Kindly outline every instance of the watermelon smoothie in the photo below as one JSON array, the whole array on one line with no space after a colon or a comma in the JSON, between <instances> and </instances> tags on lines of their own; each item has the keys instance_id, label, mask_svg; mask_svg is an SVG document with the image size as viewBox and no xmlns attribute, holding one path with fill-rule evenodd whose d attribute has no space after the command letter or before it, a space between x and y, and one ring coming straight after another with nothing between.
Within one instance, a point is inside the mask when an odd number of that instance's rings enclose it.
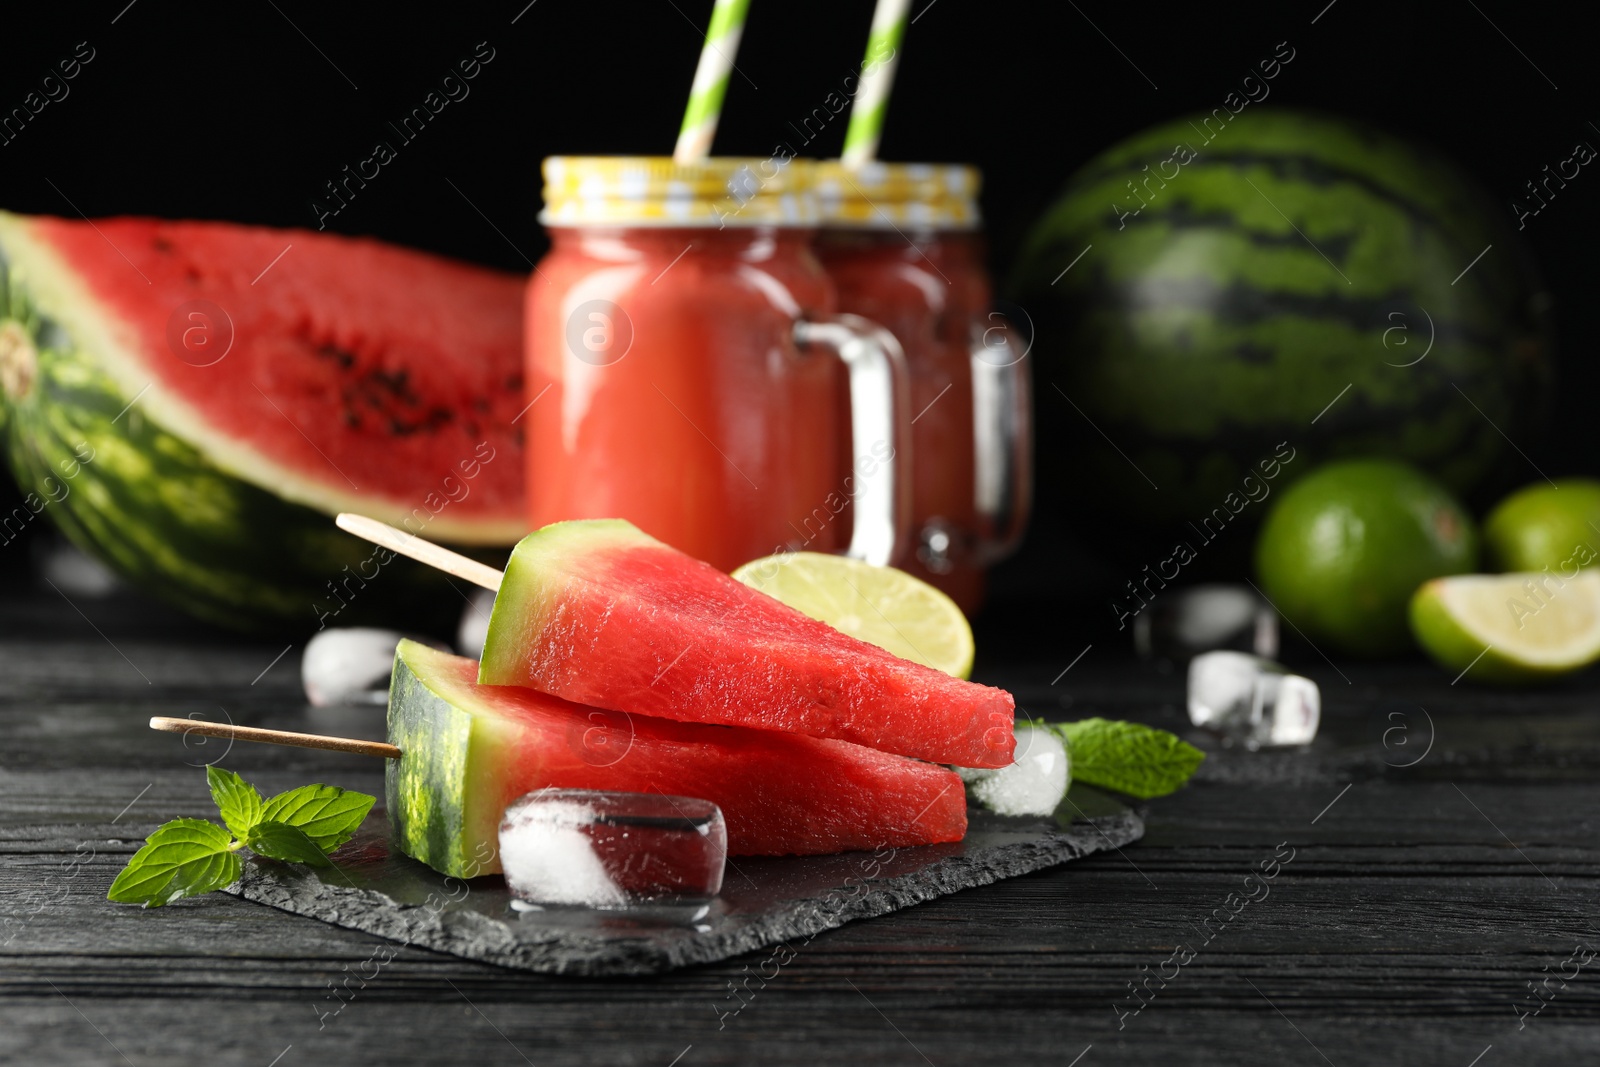
<instances>
[{"instance_id":1,"label":"watermelon smoothie","mask_svg":"<svg viewBox=\"0 0 1600 1067\"><path fill-rule=\"evenodd\" d=\"M526 323L530 518L536 527L571 519L624 517L652 535L723 570L792 545L823 551L845 550L856 524L844 506L872 479L892 476L895 436L905 424L887 411L871 440L853 440L845 365L814 344L802 345L802 324L828 322L836 307L834 288L810 249L813 207L804 194L802 164L727 160L680 166L667 160L557 157L546 161L546 223L553 244L529 283ZM878 562L889 562L898 549L899 530L887 532Z\"/></svg>"},{"instance_id":2,"label":"watermelon smoothie","mask_svg":"<svg viewBox=\"0 0 1600 1067\"><path fill-rule=\"evenodd\" d=\"M985 348L1006 335L1003 321L990 313L993 299L976 203L978 172L972 167L873 163L848 171L836 164L820 164L816 183L823 220L816 246L818 256L839 290L840 309L881 323L895 335L907 356L912 414L911 526L917 552L903 567L943 590L969 613L982 598L984 567L1011 550L1026 518L1028 434L1026 384L1020 359L1004 348ZM983 502L980 480L1000 481L1000 506ZM992 468L980 475L980 462Z\"/></svg>"}]
</instances>

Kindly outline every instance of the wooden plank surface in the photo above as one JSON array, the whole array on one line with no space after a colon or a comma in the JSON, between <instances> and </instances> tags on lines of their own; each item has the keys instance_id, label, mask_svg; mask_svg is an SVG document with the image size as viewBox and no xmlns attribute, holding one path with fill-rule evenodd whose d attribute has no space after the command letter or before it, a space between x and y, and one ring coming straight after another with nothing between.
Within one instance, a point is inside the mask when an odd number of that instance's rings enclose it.
<instances>
[{"instance_id":1,"label":"wooden plank surface","mask_svg":"<svg viewBox=\"0 0 1600 1067\"><path fill-rule=\"evenodd\" d=\"M1588 681L1536 694L1471 690L1422 665L1307 667L1325 687L1324 735L1305 753L1214 752L1190 790L1148 805L1148 836L1135 848L938 901L818 937L780 967L764 954L644 980L546 979L404 947L378 965L383 941L216 894L150 912L105 903L106 885L147 833L167 818L213 814L199 766L223 750L143 728L150 714L224 716L243 724L381 738L381 711L306 709L298 686L299 644L217 637L133 600L68 603L30 593L0 604L0 1062L25 1064L304 1063L762 1064L1191 1063L1473 1064L1594 1062L1600 1047L1600 957L1556 990L1536 1017L1527 984L1560 971L1578 943L1600 949L1600 687ZM983 679L1012 687L1035 716L1106 714L1182 729L1183 678L1099 649L1051 685L1078 649L1055 652L986 635ZM377 792L382 768L360 757L236 744L222 761L271 791L317 780ZM1178 944L1199 945L1206 920L1278 849L1294 851L1263 897L1239 909L1135 1016L1128 984L1160 972ZM329 990L352 974L342 1002Z\"/></svg>"}]
</instances>

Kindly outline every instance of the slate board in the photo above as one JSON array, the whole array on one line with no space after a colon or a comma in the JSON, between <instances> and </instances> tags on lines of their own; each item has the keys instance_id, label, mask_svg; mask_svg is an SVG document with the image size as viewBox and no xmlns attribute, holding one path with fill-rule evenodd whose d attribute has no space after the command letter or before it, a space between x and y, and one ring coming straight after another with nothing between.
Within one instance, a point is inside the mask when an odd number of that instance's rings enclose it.
<instances>
[{"instance_id":1,"label":"slate board","mask_svg":"<svg viewBox=\"0 0 1600 1067\"><path fill-rule=\"evenodd\" d=\"M960 843L813 857L739 858L730 861L721 895L709 904L613 911L573 908L517 911L499 875L463 881L447 878L388 847L386 815L375 809L356 836L335 854L336 868L320 871L249 857L240 880L226 890L248 900L413 945L512 968L567 975L643 975L714 961L784 943L796 947L820 932L970 888L1037 871L1138 840L1145 830L1140 816L1101 792L1076 785L1056 818L1012 818L971 810L968 836Z\"/></svg>"}]
</instances>

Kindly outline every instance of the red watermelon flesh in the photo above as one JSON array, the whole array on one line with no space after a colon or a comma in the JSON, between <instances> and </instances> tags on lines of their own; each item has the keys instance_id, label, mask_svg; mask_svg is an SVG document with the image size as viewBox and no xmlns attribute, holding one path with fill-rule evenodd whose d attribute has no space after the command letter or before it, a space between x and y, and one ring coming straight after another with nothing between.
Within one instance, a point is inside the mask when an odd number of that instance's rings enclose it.
<instances>
[{"instance_id":1,"label":"red watermelon flesh","mask_svg":"<svg viewBox=\"0 0 1600 1067\"><path fill-rule=\"evenodd\" d=\"M288 499L323 511L354 510L396 523L427 503L428 537L464 544L507 544L525 531L520 428L513 422L522 410L521 309L523 278L368 239L210 222L178 222L126 217L81 222L41 216L27 221L31 240L57 257L63 269L43 284L87 289L67 305L96 307L96 320L77 327L106 334L96 346L106 369L150 417L197 447L222 469Z\"/></svg>"},{"instance_id":2,"label":"red watermelon flesh","mask_svg":"<svg viewBox=\"0 0 1600 1067\"><path fill-rule=\"evenodd\" d=\"M1001 768L1012 763L1014 700L1008 692L952 677L848 636L650 537L623 520L583 520L553 524L526 536L514 551L495 603L479 676L484 684L528 686L585 704L663 718L780 730L840 740L920 759L969 767Z\"/></svg>"},{"instance_id":3,"label":"red watermelon flesh","mask_svg":"<svg viewBox=\"0 0 1600 1067\"><path fill-rule=\"evenodd\" d=\"M477 663L406 640L397 651L388 712L389 737L405 754L387 767L386 796L393 838L407 854L449 875L497 872L497 826L506 807L517 797L545 787L611 790L704 798L717 804L725 815L730 853L742 855L815 854L960 841L966 830L965 790L957 775L945 768L845 743L777 732L675 722L584 707L531 689L477 685Z\"/></svg>"}]
</instances>

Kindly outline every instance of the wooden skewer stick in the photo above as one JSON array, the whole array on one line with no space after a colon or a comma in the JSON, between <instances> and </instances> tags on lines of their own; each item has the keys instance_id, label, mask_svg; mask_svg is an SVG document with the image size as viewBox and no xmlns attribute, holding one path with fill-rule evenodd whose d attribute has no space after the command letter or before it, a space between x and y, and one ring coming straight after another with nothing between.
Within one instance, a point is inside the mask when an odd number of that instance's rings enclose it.
<instances>
[{"instance_id":1,"label":"wooden skewer stick","mask_svg":"<svg viewBox=\"0 0 1600 1067\"><path fill-rule=\"evenodd\" d=\"M341 529L420 562L492 591L498 591L503 577L503 572L420 538L406 531L365 516L349 513L341 513L336 516L336 523Z\"/></svg>"},{"instance_id":2,"label":"wooden skewer stick","mask_svg":"<svg viewBox=\"0 0 1600 1067\"><path fill-rule=\"evenodd\" d=\"M161 731L259 742L298 747L321 749L400 759L404 753L399 747L382 742L239 726L185 718L153 717L149 720L150 728Z\"/></svg>"},{"instance_id":3,"label":"wooden skewer stick","mask_svg":"<svg viewBox=\"0 0 1600 1067\"><path fill-rule=\"evenodd\" d=\"M498 591L503 577L502 572L377 520L351 513L339 513L335 522L341 529L418 561L492 591ZM402 759L403 751L388 743L231 725L200 720L157 716L148 721L152 730L354 753L393 759Z\"/></svg>"}]
</instances>

